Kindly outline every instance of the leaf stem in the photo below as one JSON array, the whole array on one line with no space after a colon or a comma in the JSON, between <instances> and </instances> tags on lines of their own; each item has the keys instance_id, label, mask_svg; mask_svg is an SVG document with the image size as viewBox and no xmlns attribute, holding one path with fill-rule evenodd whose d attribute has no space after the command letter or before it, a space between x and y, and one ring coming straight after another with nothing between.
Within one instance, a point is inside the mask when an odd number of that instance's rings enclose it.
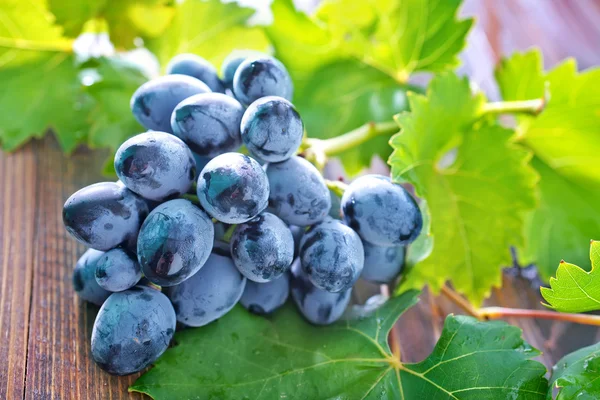
<instances>
[{"instance_id":1,"label":"leaf stem","mask_svg":"<svg viewBox=\"0 0 600 400\"><path fill-rule=\"evenodd\" d=\"M15 38L0 37L0 47L2 47L20 50L40 51L53 52L58 52L73 53L73 41L69 40L63 40L52 42L47 42L33 41L25 39Z\"/></svg>"},{"instance_id":2,"label":"leaf stem","mask_svg":"<svg viewBox=\"0 0 600 400\"><path fill-rule=\"evenodd\" d=\"M501 307L493 307L475 308L464 298L459 294L447 286L442 287L441 292L464 311L468 314L480 320L491 320L511 317L522 318L532 318L561 321L596 326L600 326L600 315L594 315L584 314L562 313L557 311L524 309Z\"/></svg>"},{"instance_id":3,"label":"leaf stem","mask_svg":"<svg viewBox=\"0 0 600 400\"><path fill-rule=\"evenodd\" d=\"M545 107L547 103L547 99L545 96L544 98L520 101L507 101L486 103L483 107L483 114L496 114L519 113L538 115Z\"/></svg>"}]
</instances>

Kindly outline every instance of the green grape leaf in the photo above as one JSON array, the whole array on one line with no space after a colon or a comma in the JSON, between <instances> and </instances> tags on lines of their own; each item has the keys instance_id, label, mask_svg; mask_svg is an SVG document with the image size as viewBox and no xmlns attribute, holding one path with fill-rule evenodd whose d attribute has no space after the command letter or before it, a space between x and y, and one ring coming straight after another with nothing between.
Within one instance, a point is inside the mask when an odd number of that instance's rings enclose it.
<instances>
[{"instance_id":1,"label":"green grape leaf","mask_svg":"<svg viewBox=\"0 0 600 400\"><path fill-rule=\"evenodd\" d=\"M392 79L379 71L352 60L344 60L322 67L315 72L307 83L297 91L295 104L302 118L309 136L313 138L325 139L337 136L363 125L366 121L381 122L389 121L390 116L408 109L408 101L406 97L407 87L398 84ZM336 155L342 161L347 172L351 175L358 173L361 169L370 166L373 155L379 155L384 161L388 158L392 150L388 143L391 135L375 137L358 147L350 149Z\"/></svg>"},{"instance_id":2,"label":"green grape leaf","mask_svg":"<svg viewBox=\"0 0 600 400\"><path fill-rule=\"evenodd\" d=\"M134 48L134 40L138 37L155 37L160 35L170 24L175 14L174 2L170 0L121 0L117 1L101 0L81 0L75 1L49 0L49 8L56 18L56 22L64 27L65 34L72 37L78 36L84 29L86 22L95 19L105 19L110 34L111 42L120 48Z\"/></svg>"},{"instance_id":3,"label":"green grape leaf","mask_svg":"<svg viewBox=\"0 0 600 400\"><path fill-rule=\"evenodd\" d=\"M403 285L409 288L420 288L427 284L436 292L448 280L474 303L479 304L489 294L490 288L501 284L501 267L511 263L510 247L521 245L525 211L534 207L536 175L528 165L530 154L512 143L513 132L481 117L485 98L480 93L472 96L467 79L462 79L453 74L443 74L433 79L426 96L409 93L411 112L398 115L397 120L402 130L391 142L394 152L389 160L394 181L405 180L413 184L419 196L426 199L431 216L431 232L434 244L429 256L408 272Z\"/></svg>"},{"instance_id":4,"label":"green grape leaf","mask_svg":"<svg viewBox=\"0 0 600 400\"><path fill-rule=\"evenodd\" d=\"M406 399L465 399L476 398L503 399L513 395L523 399L543 399L547 390L544 365L529 359L539 353L522 340L519 329L502 322L483 323L469 317L448 317L438 344L427 359L417 364L404 364L392 354L387 343L387 334L400 315L417 301L417 291L411 291L389 300L377 309L349 320L325 327L316 327L305 322L290 303L268 319L252 315L239 306L219 320L203 328L186 330L176 334L177 346L168 350L156 363L155 367L138 379L129 390L146 394L156 399L216 398L259 399L301 398L306 399L379 399L383 398Z\"/></svg>"},{"instance_id":5,"label":"green grape leaf","mask_svg":"<svg viewBox=\"0 0 600 400\"><path fill-rule=\"evenodd\" d=\"M185 0L176 4L176 12L172 22L166 30L158 37L145 38L145 44L158 58L164 67L172 57L180 53L197 53L218 67L223 60L233 49L248 49L266 51L269 45L266 36L261 28L248 26L248 20L254 13L253 9L241 7L234 3L223 4L218 0L201 1L197 0Z\"/></svg>"},{"instance_id":6,"label":"green grape leaf","mask_svg":"<svg viewBox=\"0 0 600 400\"><path fill-rule=\"evenodd\" d=\"M316 18L323 23L335 42L345 53L379 69L401 82L405 82L412 72L421 71L438 72L448 70L459 65L458 54L465 45L465 38L473 23L472 19L457 20L456 14L462 0L437 1L433 0L380 0L359 2L351 0L325 0L317 10Z\"/></svg>"},{"instance_id":7,"label":"green grape leaf","mask_svg":"<svg viewBox=\"0 0 600 400\"><path fill-rule=\"evenodd\" d=\"M535 262L544 278L550 277L554 271L554 266L563 258L589 269L589 260L582 244L597 236L600 231L600 170L597 166L597 156L600 152L600 87L596 84L600 79L600 68L578 73L574 60L568 60L547 73L543 71L542 60L539 51L533 51L523 54L517 54L501 63L496 74L504 100L520 100L540 98L544 95L544 86L548 85L550 100L539 116L519 116L517 129L519 142L535 154L533 165L540 175L540 207L529 216L525 236L525 245L521 255L526 263Z\"/></svg>"},{"instance_id":8,"label":"green grape leaf","mask_svg":"<svg viewBox=\"0 0 600 400\"><path fill-rule=\"evenodd\" d=\"M580 349L563 357L554 367L552 372L551 383L547 396L547 400L584 400L594 400L600 398L600 381L598 378L600 375L600 343ZM553 390L558 389L557 397L553 397Z\"/></svg>"},{"instance_id":9,"label":"green grape leaf","mask_svg":"<svg viewBox=\"0 0 600 400\"><path fill-rule=\"evenodd\" d=\"M598 310L600 310L600 242L596 241L592 241L590 247L590 257L592 265L592 269L588 272L584 270L576 265L561 261L556 272L556 278L550 278L550 288L541 287L541 293L550 307L562 312L573 312L577 313Z\"/></svg>"}]
</instances>

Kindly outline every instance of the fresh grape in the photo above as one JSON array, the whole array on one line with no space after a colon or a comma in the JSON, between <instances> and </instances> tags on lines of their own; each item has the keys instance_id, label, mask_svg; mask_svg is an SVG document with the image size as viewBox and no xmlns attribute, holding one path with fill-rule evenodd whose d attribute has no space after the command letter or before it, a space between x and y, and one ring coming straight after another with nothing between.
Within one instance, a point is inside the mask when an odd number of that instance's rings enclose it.
<instances>
[{"instance_id":1,"label":"fresh grape","mask_svg":"<svg viewBox=\"0 0 600 400\"><path fill-rule=\"evenodd\" d=\"M238 101L224 94L218 93L206 93L193 96L179 103L173 112L171 119L172 131L189 146L191 150L199 155L211 157L227 152L235 150L241 146L240 125L244 109Z\"/></svg>"},{"instance_id":2,"label":"fresh grape","mask_svg":"<svg viewBox=\"0 0 600 400\"><path fill-rule=\"evenodd\" d=\"M242 295L246 284L246 279L236 268L231 258L213 252L202 269L187 280L178 285L168 288L168 294L175 309L178 321L186 325L196 327L205 325L223 316L234 307Z\"/></svg>"},{"instance_id":3,"label":"fresh grape","mask_svg":"<svg viewBox=\"0 0 600 400\"><path fill-rule=\"evenodd\" d=\"M353 230L337 220L330 218L309 228L304 235L300 244L300 253L301 263L311 282L319 288L331 292L338 292L350 289L359 277L363 269L364 263L364 249L360 238Z\"/></svg>"},{"instance_id":4,"label":"fresh grape","mask_svg":"<svg viewBox=\"0 0 600 400\"><path fill-rule=\"evenodd\" d=\"M389 177L378 175L367 175L358 178L349 185L342 198L342 209L346 223L351 227L365 240L373 244L381 246L395 246L408 244L416 239L422 228L422 215L416 202L402 186L392 183Z\"/></svg>"},{"instance_id":5,"label":"fresh grape","mask_svg":"<svg viewBox=\"0 0 600 400\"><path fill-rule=\"evenodd\" d=\"M263 283L255 282L248 280L242 296L240 302L243 306L251 312L257 314L268 314L273 312L284 304L288 297L289 291L289 276L287 272L281 276L271 281Z\"/></svg>"},{"instance_id":6,"label":"fresh grape","mask_svg":"<svg viewBox=\"0 0 600 400\"><path fill-rule=\"evenodd\" d=\"M176 323L176 317L173 307L166 296L153 288L137 286L128 290L112 294L102 306L96 318L92 332L91 345L92 356L102 369L112 374L119 375L127 375L140 371L150 365L167 349L175 331Z\"/></svg>"},{"instance_id":7,"label":"fresh grape","mask_svg":"<svg viewBox=\"0 0 600 400\"><path fill-rule=\"evenodd\" d=\"M261 53L257 51L249 50L233 50L224 60L221 67L222 82L226 87L231 88L232 86L235 73L240 64L244 61L249 57L265 57L266 55Z\"/></svg>"},{"instance_id":8,"label":"fresh grape","mask_svg":"<svg viewBox=\"0 0 600 400\"><path fill-rule=\"evenodd\" d=\"M310 162L300 157L294 156L287 160L279 163L269 163L266 169L270 187L269 204L269 210L290 225L306 226L322 221L327 216L331 206L330 194L324 180L317 169Z\"/></svg>"},{"instance_id":9,"label":"fresh grape","mask_svg":"<svg viewBox=\"0 0 600 400\"><path fill-rule=\"evenodd\" d=\"M288 100L292 100L293 90L293 85L288 72L283 64L272 57L264 56L262 57L250 57L241 63L236 70L233 81L233 91L235 96L242 104L247 105L262 97L269 96L277 96L282 97Z\"/></svg>"},{"instance_id":10,"label":"fresh grape","mask_svg":"<svg viewBox=\"0 0 600 400\"><path fill-rule=\"evenodd\" d=\"M251 220L236 227L230 242L232 259L240 272L250 280L257 282L268 282L280 277L290 266L293 260L294 244L292 233L285 223L272 214L264 212Z\"/></svg>"},{"instance_id":11,"label":"fresh grape","mask_svg":"<svg viewBox=\"0 0 600 400\"><path fill-rule=\"evenodd\" d=\"M148 213L148 206L139 196L127 189L113 182L103 182L88 186L78 191L69 197L65 203L63 210L63 221L68 232L77 240L87 246L99 250L109 250L128 240L135 238L142 222Z\"/></svg>"},{"instance_id":12,"label":"fresh grape","mask_svg":"<svg viewBox=\"0 0 600 400\"><path fill-rule=\"evenodd\" d=\"M216 157L207 164L200 174L197 187L197 194L202 207L214 218L222 222L233 224L243 223L253 218L267 207L269 192L269 183L266 175L259 163L247 156L237 153L226 153Z\"/></svg>"},{"instance_id":13,"label":"fresh grape","mask_svg":"<svg viewBox=\"0 0 600 400\"><path fill-rule=\"evenodd\" d=\"M257 155L260 159L270 162L280 162L289 158L296 152L302 141L304 128L300 116L292 104L284 98L273 96L267 96L254 101L245 112L241 121L241 130L242 140L252 155Z\"/></svg>"},{"instance_id":14,"label":"fresh grape","mask_svg":"<svg viewBox=\"0 0 600 400\"><path fill-rule=\"evenodd\" d=\"M144 274L151 282L161 286L172 286L180 283L195 274L204 265L210 254L214 238L214 230L212 222L208 216L200 209L187 200L177 199L163 203L152 211L148 216L141 227L138 239L137 255Z\"/></svg>"},{"instance_id":15,"label":"fresh grape","mask_svg":"<svg viewBox=\"0 0 600 400\"><path fill-rule=\"evenodd\" d=\"M120 248L115 248L104 253L96 263L95 277L98 284L103 288L112 292L119 292L130 288L136 285L142 277L141 269L136 259L126 251Z\"/></svg>"},{"instance_id":16,"label":"fresh grape","mask_svg":"<svg viewBox=\"0 0 600 400\"><path fill-rule=\"evenodd\" d=\"M159 201L186 193L191 187L196 174L196 164L192 153L182 140L170 134L163 132L149 131L135 136L124 142L117 151L114 164L116 172L120 179L129 189L147 199Z\"/></svg>"},{"instance_id":17,"label":"fresh grape","mask_svg":"<svg viewBox=\"0 0 600 400\"><path fill-rule=\"evenodd\" d=\"M130 104L133 114L140 124L147 129L171 133L171 115L175 107L182 101L191 96L202 93L207 93L211 92L210 88L203 82L195 78L185 75L167 75L152 80L140 86L132 96Z\"/></svg>"},{"instance_id":18,"label":"fresh grape","mask_svg":"<svg viewBox=\"0 0 600 400\"><path fill-rule=\"evenodd\" d=\"M99 286L95 278L95 272L97 263L104 254L104 252L92 249L89 249L81 256L77 262L73 272L73 285L76 292L82 299L97 305L101 306L111 293Z\"/></svg>"},{"instance_id":19,"label":"fresh grape","mask_svg":"<svg viewBox=\"0 0 600 400\"><path fill-rule=\"evenodd\" d=\"M311 323L319 325L328 325L338 320L343 314L350 300L351 288L337 293L333 293L320 289L313 285L306 274L302 269L297 259L292 265L291 270L291 279L290 284L292 297L302 315Z\"/></svg>"},{"instance_id":20,"label":"fresh grape","mask_svg":"<svg viewBox=\"0 0 600 400\"><path fill-rule=\"evenodd\" d=\"M405 251L403 246L383 247L374 245L364 240L363 244L365 257L364 267L360 277L366 280L377 283L388 283L397 277L403 268Z\"/></svg>"},{"instance_id":21,"label":"fresh grape","mask_svg":"<svg viewBox=\"0 0 600 400\"><path fill-rule=\"evenodd\" d=\"M225 89L223 84L219 78L215 67L205 59L197 55L187 53L189 54L181 54L177 55L171 59L166 68L166 74L180 74L193 77L203 82L214 92L224 93Z\"/></svg>"}]
</instances>

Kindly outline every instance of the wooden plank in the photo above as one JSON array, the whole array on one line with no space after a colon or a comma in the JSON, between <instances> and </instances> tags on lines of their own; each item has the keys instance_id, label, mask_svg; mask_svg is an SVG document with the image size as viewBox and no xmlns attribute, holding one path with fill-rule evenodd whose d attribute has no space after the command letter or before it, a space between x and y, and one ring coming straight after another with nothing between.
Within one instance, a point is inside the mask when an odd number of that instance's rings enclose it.
<instances>
[{"instance_id":1,"label":"wooden plank","mask_svg":"<svg viewBox=\"0 0 600 400\"><path fill-rule=\"evenodd\" d=\"M84 246L78 244L66 233L62 221L62 206L69 195L85 185L104 180L99 173L105 155L95 152L81 151L70 158L65 158L52 137L35 143L34 150L38 157L37 168L38 182L36 193L36 206L38 210L35 226L38 239L33 250L34 271L28 352L25 399L121 399L142 398L138 395L128 395L127 388L136 376L120 378L105 373L90 359L90 340L93 323L98 308L80 301L72 288L72 270L78 258L85 250Z\"/></svg>"},{"instance_id":2,"label":"wooden plank","mask_svg":"<svg viewBox=\"0 0 600 400\"><path fill-rule=\"evenodd\" d=\"M33 146L27 146L15 154L0 153L0 264L0 336L2 345L0 347L0 399L21 399L23 395L27 353L27 341L29 330L29 317L32 277L33 271L32 248L35 241L34 225L35 213L35 188L37 183L35 165L35 156Z\"/></svg>"}]
</instances>

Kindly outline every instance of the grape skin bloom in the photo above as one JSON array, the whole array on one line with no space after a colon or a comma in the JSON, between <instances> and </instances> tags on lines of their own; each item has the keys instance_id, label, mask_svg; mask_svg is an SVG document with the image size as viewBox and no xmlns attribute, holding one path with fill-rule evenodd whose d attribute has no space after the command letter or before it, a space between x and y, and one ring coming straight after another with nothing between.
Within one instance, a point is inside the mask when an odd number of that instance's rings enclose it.
<instances>
[{"instance_id":1,"label":"grape skin bloom","mask_svg":"<svg viewBox=\"0 0 600 400\"><path fill-rule=\"evenodd\" d=\"M224 223L235 224L243 223L255 217L267 207L269 192L269 183L265 172L257 161L245 155L238 153L225 153L214 158L205 166L200 175L197 186L197 195L200 203L206 212L214 218Z\"/></svg>"},{"instance_id":2,"label":"grape skin bloom","mask_svg":"<svg viewBox=\"0 0 600 400\"><path fill-rule=\"evenodd\" d=\"M281 162L295 154L302 141L304 129L300 116L292 104L284 98L273 96L267 96L254 101L245 112L241 121L241 130L242 140L252 155L268 162Z\"/></svg>"},{"instance_id":3,"label":"grape skin bloom","mask_svg":"<svg viewBox=\"0 0 600 400\"><path fill-rule=\"evenodd\" d=\"M136 285L142 277L141 268L136 258L132 257L128 252L121 248L117 248L108 251L102 255L96 264L95 277L98 284L103 288L111 292L118 292L126 290Z\"/></svg>"},{"instance_id":4,"label":"grape skin bloom","mask_svg":"<svg viewBox=\"0 0 600 400\"><path fill-rule=\"evenodd\" d=\"M104 254L104 252L92 249L89 249L81 256L77 262L73 272L73 279L72 279L75 292L79 295L80 298L96 305L101 306L111 293L100 286L95 279L96 264Z\"/></svg>"},{"instance_id":5,"label":"grape skin bloom","mask_svg":"<svg viewBox=\"0 0 600 400\"><path fill-rule=\"evenodd\" d=\"M182 140L170 134L163 132L149 131L135 136L124 142L116 152L114 165L117 175L127 188L147 199L159 201L186 193L192 185L196 174L196 164L192 152Z\"/></svg>"},{"instance_id":6,"label":"grape skin bloom","mask_svg":"<svg viewBox=\"0 0 600 400\"><path fill-rule=\"evenodd\" d=\"M404 246L383 247L374 245L364 240L363 244L365 257L363 272L361 274L361 278L374 283L385 284L395 279L400 273L404 265L405 250Z\"/></svg>"},{"instance_id":7,"label":"grape skin bloom","mask_svg":"<svg viewBox=\"0 0 600 400\"><path fill-rule=\"evenodd\" d=\"M209 256L213 246L214 236L214 228L212 222L203 210L184 199L176 199L164 203L155 208L144 221L138 237L137 250L138 259L145 277L155 284L162 286L171 286L176 285L189 278L202 268Z\"/></svg>"},{"instance_id":8,"label":"grape skin bloom","mask_svg":"<svg viewBox=\"0 0 600 400\"><path fill-rule=\"evenodd\" d=\"M236 98L244 105L249 105L253 102L262 97L269 96L278 96L291 101L293 94L293 85L288 72L284 65L279 61L271 57L250 57L241 63L238 67L235 73L233 83L233 91Z\"/></svg>"},{"instance_id":9,"label":"grape skin bloom","mask_svg":"<svg viewBox=\"0 0 600 400\"><path fill-rule=\"evenodd\" d=\"M408 244L416 239L422 228L422 214L416 202L402 186L392 183L389 177L378 175L368 175L357 178L350 184L343 195L341 204L345 222L359 234L362 239L379 246L395 246Z\"/></svg>"},{"instance_id":10,"label":"grape skin bloom","mask_svg":"<svg viewBox=\"0 0 600 400\"><path fill-rule=\"evenodd\" d=\"M364 250L360 237L350 228L339 221L331 218L309 228L304 235L300 244L300 254L301 264L312 283L319 288L331 292L340 292L351 288L359 277L363 269L364 263Z\"/></svg>"},{"instance_id":11,"label":"grape skin bloom","mask_svg":"<svg viewBox=\"0 0 600 400\"><path fill-rule=\"evenodd\" d=\"M101 182L82 188L67 199L63 208L63 221L67 231L80 243L97 250L108 250L117 246L124 242L135 238L142 222L148 214L148 206L139 196L114 182Z\"/></svg>"},{"instance_id":12,"label":"grape skin bloom","mask_svg":"<svg viewBox=\"0 0 600 400\"><path fill-rule=\"evenodd\" d=\"M170 287L167 293L172 302L175 309L178 321L186 325L196 327L203 326L223 316L232 309L242 296L246 283L246 278L238 271L230 257L213 252L202 269L195 274L189 279L176 286Z\"/></svg>"},{"instance_id":13,"label":"grape skin bloom","mask_svg":"<svg viewBox=\"0 0 600 400\"><path fill-rule=\"evenodd\" d=\"M227 88L231 88L232 86L235 73L241 63L250 57L269 57L265 54L257 51L251 50L234 50L225 58L222 64L221 69L222 82Z\"/></svg>"},{"instance_id":14,"label":"grape skin bloom","mask_svg":"<svg viewBox=\"0 0 600 400\"><path fill-rule=\"evenodd\" d=\"M204 58L194 54L187 53L185 54L179 54L171 59L166 68L166 73L171 75L174 74L179 74L193 77L203 82L214 92L225 93L225 88L218 76L216 68Z\"/></svg>"},{"instance_id":15,"label":"grape skin bloom","mask_svg":"<svg viewBox=\"0 0 600 400\"><path fill-rule=\"evenodd\" d=\"M276 215L289 225L308 226L324 220L327 216L331 207L331 200L329 192L324 180L317 169L309 162L302 157L294 156L280 163L271 163L267 165L266 171L270 185L269 206L269 211Z\"/></svg>"},{"instance_id":16,"label":"grape skin bloom","mask_svg":"<svg viewBox=\"0 0 600 400\"><path fill-rule=\"evenodd\" d=\"M291 231L284 222L272 214L265 212L251 220L236 227L230 242L231 255L239 271L250 280L257 282L266 282L276 279L288 270L293 260L294 248L294 241Z\"/></svg>"},{"instance_id":17,"label":"grape skin bloom","mask_svg":"<svg viewBox=\"0 0 600 400\"><path fill-rule=\"evenodd\" d=\"M173 112L171 119L172 131L188 145L193 152L201 156L211 157L238 149L242 143L240 132L240 125L244 111L243 106L236 100L226 95L219 93L206 93L193 96L179 103Z\"/></svg>"},{"instance_id":18,"label":"grape skin bloom","mask_svg":"<svg viewBox=\"0 0 600 400\"><path fill-rule=\"evenodd\" d=\"M313 285L306 274L301 267L297 259L292 265L291 270L291 278L290 285L292 298L301 314L310 322L317 325L326 325L331 324L340 319L344 312L350 300L351 292L351 288L337 293L333 293L320 289Z\"/></svg>"},{"instance_id":19,"label":"grape skin bloom","mask_svg":"<svg viewBox=\"0 0 600 400\"><path fill-rule=\"evenodd\" d=\"M131 98L130 104L133 115L138 121L146 129L171 133L171 115L175 107L182 101L191 96L202 93L211 93L210 89L206 84L199 80L190 76L177 74L178 75L169 75L156 78L147 82L138 88Z\"/></svg>"},{"instance_id":20,"label":"grape skin bloom","mask_svg":"<svg viewBox=\"0 0 600 400\"><path fill-rule=\"evenodd\" d=\"M173 307L166 296L153 288L137 286L128 290L112 294L102 306L95 320L91 340L91 350L93 358L100 367L111 374L120 375L127 375L140 371L150 365L167 349L175 331L176 323L176 317Z\"/></svg>"},{"instance_id":21,"label":"grape skin bloom","mask_svg":"<svg viewBox=\"0 0 600 400\"><path fill-rule=\"evenodd\" d=\"M287 300L289 292L289 275L286 271L282 276L268 282L261 283L248 280L242 296L240 302L248 311L259 315L270 314L282 306Z\"/></svg>"}]
</instances>

